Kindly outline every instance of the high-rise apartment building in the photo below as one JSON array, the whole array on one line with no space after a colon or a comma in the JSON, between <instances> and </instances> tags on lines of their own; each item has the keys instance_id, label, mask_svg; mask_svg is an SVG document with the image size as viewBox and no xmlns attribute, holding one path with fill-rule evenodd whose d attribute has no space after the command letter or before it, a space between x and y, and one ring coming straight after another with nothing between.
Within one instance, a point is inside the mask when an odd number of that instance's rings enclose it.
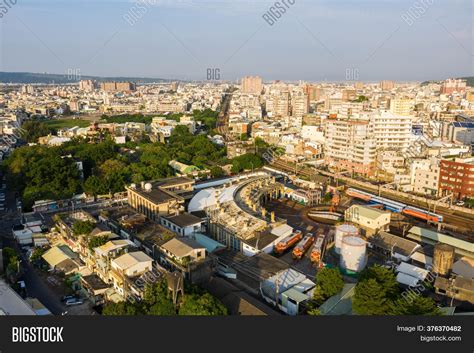
<instances>
[{"instance_id":1,"label":"high-rise apartment building","mask_svg":"<svg viewBox=\"0 0 474 353\"><path fill-rule=\"evenodd\" d=\"M455 160L441 160L440 165L440 171L439 192L440 196L446 196L452 193L455 199L460 200L466 197L470 198L474 198L474 157L470 157L466 158L455 158Z\"/></svg>"},{"instance_id":2,"label":"high-rise apartment building","mask_svg":"<svg viewBox=\"0 0 474 353\"><path fill-rule=\"evenodd\" d=\"M34 87L31 85L23 85L21 88L21 92L25 94L33 94L35 91Z\"/></svg>"},{"instance_id":3,"label":"high-rise apartment building","mask_svg":"<svg viewBox=\"0 0 474 353\"><path fill-rule=\"evenodd\" d=\"M389 111L376 111L371 116L371 122L377 147L378 149L393 150L405 150L410 146L412 126L412 116L408 115L396 115Z\"/></svg>"},{"instance_id":4,"label":"high-rise apartment building","mask_svg":"<svg viewBox=\"0 0 474 353\"><path fill-rule=\"evenodd\" d=\"M290 92L282 92L279 94L275 94L266 99L265 103L267 114L274 116L290 116Z\"/></svg>"},{"instance_id":5,"label":"high-rise apartment building","mask_svg":"<svg viewBox=\"0 0 474 353\"><path fill-rule=\"evenodd\" d=\"M291 102L292 110L292 115L293 117L302 118L304 114L307 114L309 110L309 102L308 95L301 91L300 91L293 94Z\"/></svg>"},{"instance_id":6,"label":"high-rise apartment building","mask_svg":"<svg viewBox=\"0 0 474 353\"><path fill-rule=\"evenodd\" d=\"M253 94L261 94L263 87L262 78L258 76L247 76L241 79L241 89L242 93Z\"/></svg>"},{"instance_id":7,"label":"high-rise apartment building","mask_svg":"<svg viewBox=\"0 0 474 353\"><path fill-rule=\"evenodd\" d=\"M79 89L83 91L90 92L91 92L97 87L97 83L95 81L91 80L81 80L79 83Z\"/></svg>"},{"instance_id":8,"label":"high-rise apartment building","mask_svg":"<svg viewBox=\"0 0 474 353\"><path fill-rule=\"evenodd\" d=\"M375 173L376 159L376 143L374 138L372 126L368 120L361 120L337 118L329 118L326 122L325 159L328 164L342 170L349 170L359 174L372 175Z\"/></svg>"},{"instance_id":9,"label":"high-rise apartment building","mask_svg":"<svg viewBox=\"0 0 474 353\"><path fill-rule=\"evenodd\" d=\"M382 90L387 91L391 90L395 87L395 83L392 81L386 80L384 80L380 82L379 85Z\"/></svg>"},{"instance_id":10,"label":"high-rise apartment building","mask_svg":"<svg viewBox=\"0 0 474 353\"><path fill-rule=\"evenodd\" d=\"M448 79L443 82L443 83L441 87L441 94L451 94L455 92L464 92L466 89L466 80L458 79Z\"/></svg>"},{"instance_id":11,"label":"high-rise apartment building","mask_svg":"<svg viewBox=\"0 0 474 353\"><path fill-rule=\"evenodd\" d=\"M133 91L137 90L136 89L136 85L134 83L130 82L102 82L100 85L101 90L108 92Z\"/></svg>"},{"instance_id":12,"label":"high-rise apartment building","mask_svg":"<svg viewBox=\"0 0 474 353\"><path fill-rule=\"evenodd\" d=\"M409 116L412 115L413 110L414 106L415 105L413 100L409 98L405 97L395 97L390 100L390 111L395 115L405 116Z\"/></svg>"}]
</instances>

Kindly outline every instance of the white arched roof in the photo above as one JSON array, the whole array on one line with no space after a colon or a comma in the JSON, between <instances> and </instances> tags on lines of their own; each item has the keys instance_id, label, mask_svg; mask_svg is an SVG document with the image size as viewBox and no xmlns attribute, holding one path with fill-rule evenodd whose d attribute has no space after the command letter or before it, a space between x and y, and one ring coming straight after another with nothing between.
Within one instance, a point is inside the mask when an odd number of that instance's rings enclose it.
<instances>
[{"instance_id":1,"label":"white arched roof","mask_svg":"<svg viewBox=\"0 0 474 353\"><path fill-rule=\"evenodd\" d=\"M239 185L233 185L224 189L220 189L210 188L202 190L195 195L191 200L188 207L188 212L192 212L202 210L208 207L216 206L217 200L216 196L218 190L219 192L218 200L219 199L220 204L233 200L233 196L236 189Z\"/></svg>"}]
</instances>

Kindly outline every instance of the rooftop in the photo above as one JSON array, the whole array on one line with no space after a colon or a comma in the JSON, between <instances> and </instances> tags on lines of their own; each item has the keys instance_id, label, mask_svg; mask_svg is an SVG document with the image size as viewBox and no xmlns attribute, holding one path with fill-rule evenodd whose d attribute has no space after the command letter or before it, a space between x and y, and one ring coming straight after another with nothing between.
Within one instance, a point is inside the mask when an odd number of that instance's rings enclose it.
<instances>
[{"instance_id":1,"label":"rooftop","mask_svg":"<svg viewBox=\"0 0 474 353\"><path fill-rule=\"evenodd\" d=\"M420 245L415 242L392 234L387 232L381 231L376 235L368 239L369 243L370 243L385 250L388 250L394 253L397 253L403 256L408 257L418 249L420 248Z\"/></svg>"},{"instance_id":2,"label":"rooftop","mask_svg":"<svg viewBox=\"0 0 474 353\"><path fill-rule=\"evenodd\" d=\"M181 237L177 238L173 238L160 247L177 257L180 258L184 257L194 250L199 249L205 248L198 243L198 242L193 239L185 237Z\"/></svg>"},{"instance_id":3,"label":"rooftop","mask_svg":"<svg viewBox=\"0 0 474 353\"><path fill-rule=\"evenodd\" d=\"M1 290L0 301L0 315L36 315L36 314L32 307L17 294L4 280L0 279L0 286Z\"/></svg>"},{"instance_id":4,"label":"rooftop","mask_svg":"<svg viewBox=\"0 0 474 353\"><path fill-rule=\"evenodd\" d=\"M140 263L151 262L153 261L150 257L143 252L141 251L136 251L138 252L133 252L127 253L113 260L113 261L117 267L122 268L120 269L125 270Z\"/></svg>"},{"instance_id":5,"label":"rooftop","mask_svg":"<svg viewBox=\"0 0 474 353\"><path fill-rule=\"evenodd\" d=\"M415 240L428 242L429 243L436 243L438 242L450 245L456 248L456 252L472 257L474 257L474 243L463 240L457 238L433 231L423 228L415 226L415 227L410 228L407 237Z\"/></svg>"},{"instance_id":6,"label":"rooftop","mask_svg":"<svg viewBox=\"0 0 474 353\"><path fill-rule=\"evenodd\" d=\"M372 207L365 206L359 205L353 205L348 209L351 210L355 210L352 212L357 212L358 210L358 214L363 217L368 218L372 220L377 220L379 217L389 213L390 212L382 211L378 210ZM346 212L350 212L352 211L348 211Z\"/></svg>"},{"instance_id":7,"label":"rooftop","mask_svg":"<svg viewBox=\"0 0 474 353\"><path fill-rule=\"evenodd\" d=\"M181 228L182 228L201 223L201 218L198 217L194 215L187 213L183 213L183 214L168 216L162 217L165 219Z\"/></svg>"}]
</instances>

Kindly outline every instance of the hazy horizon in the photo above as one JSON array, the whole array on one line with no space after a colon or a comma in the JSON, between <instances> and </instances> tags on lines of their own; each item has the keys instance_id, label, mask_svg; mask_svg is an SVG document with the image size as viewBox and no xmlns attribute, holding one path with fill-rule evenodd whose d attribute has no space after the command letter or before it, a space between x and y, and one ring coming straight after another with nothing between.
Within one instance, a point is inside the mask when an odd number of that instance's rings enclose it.
<instances>
[{"instance_id":1,"label":"hazy horizon","mask_svg":"<svg viewBox=\"0 0 474 353\"><path fill-rule=\"evenodd\" d=\"M299 81L322 81L341 82L351 80L374 82L385 79L403 82L438 80L453 77L473 76L473 35L472 2L468 0L438 1L434 0L404 1L345 0L325 1L296 0L272 26L262 17L276 1L226 0L142 0L139 11L135 2L123 0L20 0L7 11L0 20L0 34L2 38L0 61L0 71L64 74L71 70L79 70L82 76L123 77L137 77L188 80L205 80L208 68L219 68L221 80L233 81L245 75L260 75L266 80Z\"/></svg>"}]
</instances>

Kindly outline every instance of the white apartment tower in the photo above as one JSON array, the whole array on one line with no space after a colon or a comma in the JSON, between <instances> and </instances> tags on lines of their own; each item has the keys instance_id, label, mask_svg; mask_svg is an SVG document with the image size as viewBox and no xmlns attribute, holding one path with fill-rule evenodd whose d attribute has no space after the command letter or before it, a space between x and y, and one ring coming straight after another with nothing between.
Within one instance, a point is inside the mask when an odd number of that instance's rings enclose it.
<instances>
[{"instance_id":1,"label":"white apartment tower","mask_svg":"<svg viewBox=\"0 0 474 353\"><path fill-rule=\"evenodd\" d=\"M394 150L401 151L405 150L410 146L412 125L412 116L408 115L396 115L389 111L376 111L371 116L371 124L373 125L373 129L376 142L377 148L381 150Z\"/></svg>"},{"instance_id":2,"label":"white apartment tower","mask_svg":"<svg viewBox=\"0 0 474 353\"><path fill-rule=\"evenodd\" d=\"M368 120L345 119L337 118L329 118L326 122L325 158L327 163L332 166L342 170L349 170L360 174L369 175L373 175L375 171L376 153L376 145L372 126Z\"/></svg>"}]
</instances>

